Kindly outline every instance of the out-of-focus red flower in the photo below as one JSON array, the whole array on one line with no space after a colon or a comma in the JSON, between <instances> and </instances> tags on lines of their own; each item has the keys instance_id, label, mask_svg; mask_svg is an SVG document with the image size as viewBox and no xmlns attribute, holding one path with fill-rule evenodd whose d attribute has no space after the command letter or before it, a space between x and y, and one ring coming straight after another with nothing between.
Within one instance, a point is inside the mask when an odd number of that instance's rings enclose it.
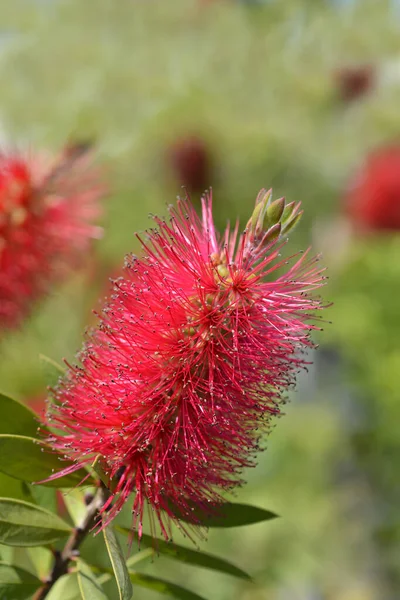
<instances>
[{"instance_id":1,"label":"out-of-focus red flower","mask_svg":"<svg viewBox=\"0 0 400 600\"><path fill-rule=\"evenodd\" d=\"M100 236L102 230L95 225L100 213L99 198L104 192L97 169L93 169L91 154L81 145L69 145L56 157L50 157L42 154L0 153L0 328L14 327L26 316L32 306L47 290L51 284L62 279L71 267L78 267L85 259L92 239Z\"/></svg>"},{"instance_id":2,"label":"out-of-focus red flower","mask_svg":"<svg viewBox=\"0 0 400 600\"><path fill-rule=\"evenodd\" d=\"M366 159L364 163L351 182L345 197L345 209L356 229L361 230L400 230L400 145L392 145L374 150Z\"/></svg>"},{"instance_id":3,"label":"out-of-focus red flower","mask_svg":"<svg viewBox=\"0 0 400 600\"><path fill-rule=\"evenodd\" d=\"M221 498L220 494L241 485L243 468L252 466L263 434L270 428L272 416L279 415L285 392L294 384L297 371L306 363L302 351L312 346L309 332L317 326L309 324L315 309L321 308L320 300L312 292L324 282L315 258L297 257L291 266L280 257L282 238L300 218L299 205L285 203L284 198L271 202L271 193L264 190L258 196L255 209L244 233L239 236L237 226L220 237L214 227L210 197L203 198L203 219L199 219L188 201L179 200L176 209L171 208L169 222L155 218L158 228L142 241L144 255L140 258L128 255L123 275L114 282L113 295L102 312L99 326L93 330L80 356L80 366L70 367L65 378L54 391L55 401L50 407L49 423L63 433L49 438L53 447L75 460L74 464L52 478L74 470L98 457L116 485L106 506L108 523L119 511L130 494L134 492L133 515L141 536L143 514L146 503L151 507L150 518L157 517L165 538L170 537L170 520L181 514L194 525L198 524L198 512L208 512Z\"/></svg>"},{"instance_id":4,"label":"out-of-focus red flower","mask_svg":"<svg viewBox=\"0 0 400 600\"><path fill-rule=\"evenodd\" d=\"M335 75L336 83L339 95L343 101L347 102L358 99L370 91L374 87L376 75L374 66L369 64L350 67L344 67L336 70Z\"/></svg>"},{"instance_id":5,"label":"out-of-focus red flower","mask_svg":"<svg viewBox=\"0 0 400 600\"><path fill-rule=\"evenodd\" d=\"M186 187L189 194L201 194L213 184L213 161L211 151L209 145L201 138L195 135L188 135L190 136L178 138L168 149L167 154L168 161L172 169L174 176L179 184Z\"/></svg>"}]
</instances>

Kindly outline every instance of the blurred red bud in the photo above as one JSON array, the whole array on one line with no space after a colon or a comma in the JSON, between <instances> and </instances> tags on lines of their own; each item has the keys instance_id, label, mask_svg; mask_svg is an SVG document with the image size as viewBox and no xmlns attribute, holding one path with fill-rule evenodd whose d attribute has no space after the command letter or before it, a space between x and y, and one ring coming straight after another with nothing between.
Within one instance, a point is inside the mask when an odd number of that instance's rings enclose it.
<instances>
[{"instance_id":1,"label":"blurred red bud","mask_svg":"<svg viewBox=\"0 0 400 600\"><path fill-rule=\"evenodd\" d=\"M375 83L375 69L373 65L369 64L365 65L362 65L350 67L344 67L336 70L335 72L336 86L340 97L343 101L348 102L355 100L363 96L373 88Z\"/></svg>"},{"instance_id":2,"label":"blurred red bud","mask_svg":"<svg viewBox=\"0 0 400 600\"><path fill-rule=\"evenodd\" d=\"M209 146L204 140L197 136L193 135L177 139L169 148L167 155L168 162L179 184L186 187L189 194L201 194L213 184L213 163L212 154Z\"/></svg>"}]
</instances>

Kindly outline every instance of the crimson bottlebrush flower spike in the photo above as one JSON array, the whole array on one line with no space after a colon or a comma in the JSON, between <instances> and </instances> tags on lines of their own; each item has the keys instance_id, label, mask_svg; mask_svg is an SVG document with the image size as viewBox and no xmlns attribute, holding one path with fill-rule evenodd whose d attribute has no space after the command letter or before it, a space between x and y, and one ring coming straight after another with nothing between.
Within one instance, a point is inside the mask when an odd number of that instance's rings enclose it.
<instances>
[{"instance_id":1,"label":"crimson bottlebrush flower spike","mask_svg":"<svg viewBox=\"0 0 400 600\"><path fill-rule=\"evenodd\" d=\"M202 199L203 217L199 219L188 199L179 201L176 208L170 208L170 221L154 218L158 228L150 231L143 245L143 257L127 256L123 276L114 282L113 295L101 314L99 326L92 331L79 357L80 366L71 367L54 392L54 401L49 410L49 425L59 432L48 439L53 446L76 463L51 478L91 463L97 457L110 476L112 494L104 509L109 511L105 519L108 523L133 493L133 525L138 527L140 538L145 505L150 505L150 522L157 518L166 539L170 536L170 523L180 515L194 524L200 524L198 514L208 510L221 499L221 494L242 484L242 469L253 465L263 434L269 429L272 418L280 413L286 391L294 384L296 373L306 362L301 352L313 345L308 335L316 326L308 323L322 303L311 293L324 283L316 258L308 259L307 252L290 265L279 254L283 241L280 232L290 230L299 219L299 204L285 204L284 198L271 203L271 193L264 190L258 196L255 209L244 232L239 236L238 226L219 237L214 227L210 194ZM284 267L287 272L275 274Z\"/></svg>"},{"instance_id":2,"label":"crimson bottlebrush flower spike","mask_svg":"<svg viewBox=\"0 0 400 600\"><path fill-rule=\"evenodd\" d=\"M344 198L345 210L351 222L355 229L362 232L383 231L400 231L400 143L394 143L376 149L367 156L362 166L356 173L349 185Z\"/></svg>"},{"instance_id":3,"label":"crimson bottlebrush flower spike","mask_svg":"<svg viewBox=\"0 0 400 600\"><path fill-rule=\"evenodd\" d=\"M89 246L91 239L99 237L102 230L94 224L100 214L99 198L104 192L97 170L93 169L90 148L70 144L56 157L39 154L0 152L0 328L14 327L28 314L32 306L48 289L51 284L62 279L70 267L79 265Z\"/></svg>"}]
</instances>

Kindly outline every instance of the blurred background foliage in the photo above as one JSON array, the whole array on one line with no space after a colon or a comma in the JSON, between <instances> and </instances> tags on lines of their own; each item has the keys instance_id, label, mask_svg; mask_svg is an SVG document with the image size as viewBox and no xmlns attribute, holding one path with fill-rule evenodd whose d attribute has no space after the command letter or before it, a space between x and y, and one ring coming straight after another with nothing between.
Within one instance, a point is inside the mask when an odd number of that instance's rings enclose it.
<instances>
[{"instance_id":1,"label":"blurred background foliage","mask_svg":"<svg viewBox=\"0 0 400 600\"><path fill-rule=\"evenodd\" d=\"M289 243L292 251L312 243L315 251L323 250L331 281L323 294L334 303L326 318L333 321L320 336L321 349L310 357L314 361L268 441L268 446L239 498L280 513L281 520L238 530L213 531L203 548L231 559L256 577L256 585L155 560L145 570L182 583L211 600L397 600L400 596L399 436L400 400L400 240L397 233L351 234L343 217L343 195L359 165L372 148L397 139L400 132L400 13L398 3L387 0L318 1L282 0L252 2L181 0L95 0L15 0L0 3L0 116L4 139L20 146L59 148L67 139L95 139L110 191L104 206L104 238L97 245L85 269L41 304L21 329L1 339L0 389L29 403L45 396L49 373L39 357L40 352L58 360L73 357L80 346L84 328L94 320L90 310L100 307L97 298L107 293L109 276L119 271L125 253L137 249L134 232L149 227L148 213L165 214L165 205L174 201L185 174L179 151L186 139L197 140L197 154L206 153L207 165L192 189L195 203L202 187L213 186L218 225L239 217L244 225L260 187L273 186L275 195L302 202L306 214ZM372 69L357 85L343 77L346 69L364 68ZM0 480L1 496L5 494L11 480ZM157 597L151 592L140 591L141 599ZM85 551L93 561L93 545L89 542Z\"/></svg>"}]
</instances>

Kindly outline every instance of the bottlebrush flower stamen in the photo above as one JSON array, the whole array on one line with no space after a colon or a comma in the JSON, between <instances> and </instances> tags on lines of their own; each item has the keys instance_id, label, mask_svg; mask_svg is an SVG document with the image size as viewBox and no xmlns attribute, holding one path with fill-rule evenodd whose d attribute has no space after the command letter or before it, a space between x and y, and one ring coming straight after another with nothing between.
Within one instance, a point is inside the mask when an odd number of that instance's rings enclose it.
<instances>
[{"instance_id":1,"label":"bottlebrush flower stamen","mask_svg":"<svg viewBox=\"0 0 400 600\"><path fill-rule=\"evenodd\" d=\"M99 198L104 192L97 169L93 169L91 153L81 147L69 145L55 158L43 155L0 152L0 328L16 327L30 311L34 303L43 296L51 284L60 281L71 268L79 265L93 238L98 238L102 231L95 223L100 214Z\"/></svg>"},{"instance_id":2,"label":"bottlebrush flower stamen","mask_svg":"<svg viewBox=\"0 0 400 600\"><path fill-rule=\"evenodd\" d=\"M79 357L80 367L71 367L53 394L56 401L49 409L49 424L59 432L49 439L54 447L75 461L77 469L99 456L111 480L118 474L108 505L107 523L117 514L131 493L135 494L133 502L133 524L140 536L145 505L149 504L152 526L155 515L166 539L171 535L170 523L182 515L194 525L201 525L198 511L209 511L225 491L233 490L243 483L241 473L245 467L254 466L256 454L273 417L279 414L287 391L295 382L296 372L307 363L301 353L313 346L309 332L318 326L310 322L322 303L311 293L323 284L323 275L316 262L305 253L284 273L279 273L288 261L279 257L283 231L293 228L300 216L299 205L285 203L284 199L272 202L272 194L263 190L258 197L253 214L244 232L227 227L221 240L215 229L212 216L211 194L203 198L203 219L199 219L188 200L179 200L175 209L171 207L169 222L154 217L158 228L149 232L146 240L139 237L143 247L143 257L127 256L124 275L114 282L114 293L100 315L100 325L91 332Z\"/></svg>"}]
</instances>

